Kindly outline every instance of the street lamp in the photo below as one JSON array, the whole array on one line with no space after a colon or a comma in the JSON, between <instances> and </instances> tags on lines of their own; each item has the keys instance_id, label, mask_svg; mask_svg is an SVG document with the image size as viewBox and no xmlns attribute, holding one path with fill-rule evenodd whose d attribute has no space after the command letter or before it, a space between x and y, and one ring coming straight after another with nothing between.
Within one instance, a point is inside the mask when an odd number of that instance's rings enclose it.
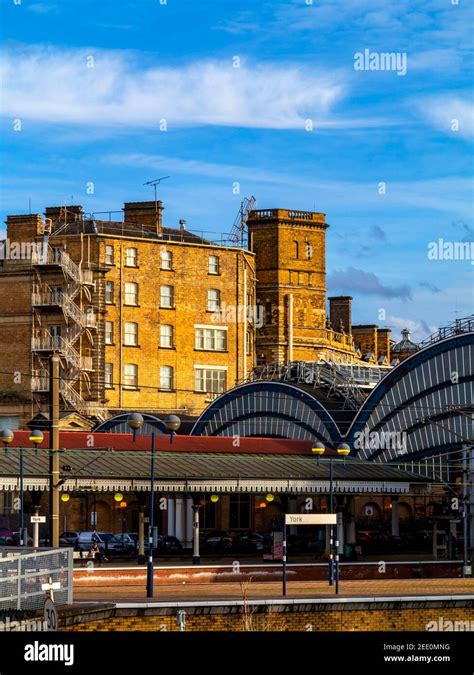
<instances>
[{"instance_id":1,"label":"street lamp","mask_svg":"<svg viewBox=\"0 0 474 675\"><path fill-rule=\"evenodd\" d=\"M146 582L147 597L152 599L153 595L153 542L154 520L154 484L155 462L155 432L151 433L151 456L150 479L150 495L149 518L149 544L147 568L147 584ZM142 415L138 413L132 413L127 417L127 422L133 433L134 441L136 436L136 432L142 427L144 420ZM172 443L175 432L179 429L181 422L180 418L175 415L167 415L164 421L166 427L171 434L170 443Z\"/></svg>"},{"instance_id":2,"label":"street lamp","mask_svg":"<svg viewBox=\"0 0 474 675\"><path fill-rule=\"evenodd\" d=\"M41 430L36 429L31 432L29 437L29 441L33 443L35 447L35 451L37 454L38 449L38 445L42 443L44 439L44 436Z\"/></svg>"},{"instance_id":3,"label":"street lamp","mask_svg":"<svg viewBox=\"0 0 474 675\"><path fill-rule=\"evenodd\" d=\"M5 451L7 450L9 444L13 441L14 437L14 436L13 432L9 429L5 428L1 430L0 435L0 441L4 443Z\"/></svg>"},{"instance_id":4,"label":"street lamp","mask_svg":"<svg viewBox=\"0 0 474 675\"><path fill-rule=\"evenodd\" d=\"M136 441L136 432L142 427L144 420L142 415L138 413L132 413L127 417L127 422L128 426L132 429L133 436L133 440Z\"/></svg>"},{"instance_id":5,"label":"street lamp","mask_svg":"<svg viewBox=\"0 0 474 675\"><path fill-rule=\"evenodd\" d=\"M167 429L170 433L170 444L172 444L176 433L179 429L181 425L181 421L179 417L173 414L169 414L164 419L164 423Z\"/></svg>"},{"instance_id":6,"label":"street lamp","mask_svg":"<svg viewBox=\"0 0 474 675\"><path fill-rule=\"evenodd\" d=\"M330 532L329 561L329 577L328 581L331 586L334 584L334 526L330 525ZM329 457L329 513L334 514L333 476L333 467L334 457ZM336 531L335 551L336 565L336 594L338 593L339 581L339 542L337 538L337 528ZM317 456L319 466L320 458L324 454L326 449L323 443L317 441L312 448L312 452ZM345 464L345 458L350 454L350 447L345 443L341 443L337 449L338 455L343 458Z\"/></svg>"}]
</instances>

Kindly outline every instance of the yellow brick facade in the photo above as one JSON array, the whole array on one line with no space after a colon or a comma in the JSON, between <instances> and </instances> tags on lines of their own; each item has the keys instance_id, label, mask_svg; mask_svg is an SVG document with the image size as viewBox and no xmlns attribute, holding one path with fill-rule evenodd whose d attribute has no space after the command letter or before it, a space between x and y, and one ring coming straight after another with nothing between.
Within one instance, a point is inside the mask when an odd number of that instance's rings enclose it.
<instances>
[{"instance_id":1,"label":"yellow brick facade","mask_svg":"<svg viewBox=\"0 0 474 675\"><path fill-rule=\"evenodd\" d=\"M17 416L21 428L37 413L47 411L47 351L31 347L54 329L65 349L61 375L64 410L76 410L88 418L137 409L162 414L168 412L198 416L217 395L246 378L256 363L327 359L347 363L359 362L367 350L373 352L373 363L390 350L389 330L351 326L350 297L333 298L330 317L326 314L325 213L278 209L251 212L248 221L249 249L218 245L186 232L183 222L178 230L162 227L162 202L137 202L124 205L124 222L87 220L80 206L47 208L45 220L39 214L7 217L7 239L42 246L45 230L52 232L48 239L50 259L60 258L62 264L33 265L26 260L6 260L0 270L0 322L4 342L10 346L5 352L0 380L0 417ZM24 375L15 381L10 373L19 371ZM49 301L59 296L60 302Z\"/></svg>"},{"instance_id":2,"label":"yellow brick facade","mask_svg":"<svg viewBox=\"0 0 474 675\"><path fill-rule=\"evenodd\" d=\"M470 622L474 621L474 609L468 608L417 609L390 609L382 610L371 607L363 610L326 610L294 612L278 612L237 614L215 613L208 615L194 615L188 612L186 618L186 631L290 631L319 632L357 631L426 631L426 625L442 616L444 621ZM107 631L178 631L175 615L149 615L144 617L136 616L116 616L100 620L90 621L60 628L61 631L79 631L84 632ZM427 631L427 636L434 634Z\"/></svg>"},{"instance_id":3,"label":"yellow brick facade","mask_svg":"<svg viewBox=\"0 0 474 675\"><path fill-rule=\"evenodd\" d=\"M137 409L160 413L176 410L184 414L198 415L219 392L233 386L250 372L254 364L255 327L246 317L245 306L255 304L255 255L238 247L220 246L210 242L176 241L169 237L156 238L153 228L143 227L138 237L125 231L119 222L116 231L66 233L60 229L49 238L49 249L64 251L77 268L92 275L93 281L77 291L74 281L59 267L32 266L29 260L5 260L0 270L0 322L4 341L9 347L4 356L4 373L0 375L0 417L17 416L21 428L38 412L47 410L47 391L32 392L31 373L47 378L47 354L31 351L32 337L41 335L52 326L60 326L60 335L68 340L74 323L59 306L37 307L32 301L34 289L49 298L59 288L62 296L71 295L73 304L87 317L88 324L73 344L73 358L80 356L82 371L72 386L83 400L85 414L103 408L105 418L109 411ZM32 242L41 248L43 240L43 221L39 215L8 217L7 236L9 242ZM171 329L170 347L160 346L160 327L163 323ZM170 287L173 298L171 308L163 308L162 286ZM126 384L128 366L136 367L136 382ZM137 328L137 346L130 346L130 323ZM131 304L128 284L136 284L137 304ZM63 362L62 380L69 381L69 363ZM81 207L73 207L73 217L83 217ZM135 253L136 265L130 265L130 249ZM167 374L164 387L162 367L172 368ZM58 209L47 209L46 215L55 216ZM11 374L17 371L23 374L16 382ZM75 406L66 400L63 405L66 410ZM110 325L113 337L107 345Z\"/></svg>"}]
</instances>

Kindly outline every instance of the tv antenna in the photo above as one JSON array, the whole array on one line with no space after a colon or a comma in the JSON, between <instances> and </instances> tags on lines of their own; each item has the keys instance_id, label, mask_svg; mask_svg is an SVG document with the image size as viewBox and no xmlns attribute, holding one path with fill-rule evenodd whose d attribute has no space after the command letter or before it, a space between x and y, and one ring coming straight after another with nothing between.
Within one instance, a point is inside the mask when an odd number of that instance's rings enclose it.
<instances>
[{"instance_id":1,"label":"tv antenna","mask_svg":"<svg viewBox=\"0 0 474 675\"><path fill-rule=\"evenodd\" d=\"M170 178L170 176L167 176L157 179L146 182L142 185L153 186L154 190L155 212L155 227L159 226L158 225L158 219L157 196L157 185L158 185L164 180Z\"/></svg>"}]
</instances>

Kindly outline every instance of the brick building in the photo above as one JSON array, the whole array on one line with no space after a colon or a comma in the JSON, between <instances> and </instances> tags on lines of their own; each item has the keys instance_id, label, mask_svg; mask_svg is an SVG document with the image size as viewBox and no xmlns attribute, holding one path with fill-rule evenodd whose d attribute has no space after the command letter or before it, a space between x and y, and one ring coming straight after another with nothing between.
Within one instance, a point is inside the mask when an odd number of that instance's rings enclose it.
<instances>
[{"instance_id":1,"label":"brick building","mask_svg":"<svg viewBox=\"0 0 474 675\"><path fill-rule=\"evenodd\" d=\"M80 206L46 209L44 221L38 214L7 217L7 253L0 269L0 317L4 354L0 388L0 414L9 419L10 426L23 426L39 412L47 410L48 358L54 348L61 353L61 394L63 408L76 410L83 415L104 418L110 410L144 409L162 412L199 413L212 398L245 377L253 365L253 327L249 322L227 320L227 314L218 310L255 304L254 255L242 248L215 244L186 230L183 223L177 229L162 227L162 203L141 202L124 204L124 222L100 221L85 216Z\"/></svg>"},{"instance_id":2,"label":"brick building","mask_svg":"<svg viewBox=\"0 0 474 675\"><path fill-rule=\"evenodd\" d=\"M256 256L257 298L263 309L264 326L257 332L256 357L259 364L289 361L314 361L325 360L346 363L368 362L372 364L388 365L390 361L390 329L380 329L376 326L352 326L352 296L329 297L329 314L326 309L326 231L329 226L324 213L282 209L251 211L248 222L249 246Z\"/></svg>"},{"instance_id":3,"label":"brick building","mask_svg":"<svg viewBox=\"0 0 474 675\"><path fill-rule=\"evenodd\" d=\"M88 420L104 419L120 411L138 410L196 416L217 396L249 376L256 363L330 360L345 363L389 363L390 353L389 331L375 326L352 326L351 297L330 298L330 314L326 313L325 235L328 226L322 213L276 209L248 213L248 248L229 240L218 243L188 231L181 220L178 228L164 227L162 202L125 202L122 220L101 220L85 214L81 206L47 207L44 218L38 214L9 216L0 269L0 320L5 348L0 383L0 414L2 425L20 429L39 414L48 413L48 361L53 349L61 352L61 411L73 411L82 417L73 424L87 428Z\"/></svg>"}]
</instances>

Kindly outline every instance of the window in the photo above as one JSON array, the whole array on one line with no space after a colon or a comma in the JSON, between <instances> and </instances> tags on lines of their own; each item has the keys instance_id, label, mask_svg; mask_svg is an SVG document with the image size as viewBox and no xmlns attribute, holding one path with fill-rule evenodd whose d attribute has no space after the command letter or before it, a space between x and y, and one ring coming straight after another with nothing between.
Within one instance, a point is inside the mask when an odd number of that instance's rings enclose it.
<instances>
[{"instance_id":1,"label":"window","mask_svg":"<svg viewBox=\"0 0 474 675\"><path fill-rule=\"evenodd\" d=\"M196 328L195 339L195 349L202 350L225 351L227 346L226 341L226 331L221 329L205 328Z\"/></svg>"},{"instance_id":2,"label":"window","mask_svg":"<svg viewBox=\"0 0 474 675\"><path fill-rule=\"evenodd\" d=\"M205 368L197 367L195 373L195 383L196 391L206 393L219 394L224 392L226 387L226 369Z\"/></svg>"},{"instance_id":3,"label":"window","mask_svg":"<svg viewBox=\"0 0 474 675\"><path fill-rule=\"evenodd\" d=\"M211 274L215 274L215 275L219 274L219 257L214 255L210 255L212 256L209 256L208 265L208 273Z\"/></svg>"},{"instance_id":4,"label":"window","mask_svg":"<svg viewBox=\"0 0 474 675\"><path fill-rule=\"evenodd\" d=\"M202 510L201 515L201 525L202 529L216 529L217 525L217 517L216 519L217 511L217 504L208 500Z\"/></svg>"},{"instance_id":5,"label":"window","mask_svg":"<svg viewBox=\"0 0 474 675\"><path fill-rule=\"evenodd\" d=\"M51 338L51 347L54 349L61 349L62 343L62 325L49 325L49 331Z\"/></svg>"},{"instance_id":6,"label":"window","mask_svg":"<svg viewBox=\"0 0 474 675\"><path fill-rule=\"evenodd\" d=\"M160 287L160 308L173 308L174 304L174 290L172 286L164 285Z\"/></svg>"},{"instance_id":7,"label":"window","mask_svg":"<svg viewBox=\"0 0 474 675\"><path fill-rule=\"evenodd\" d=\"M220 291L216 289L209 289L207 297L207 310L212 312L220 310Z\"/></svg>"},{"instance_id":8,"label":"window","mask_svg":"<svg viewBox=\"0 0 474 675\"><path fill-rule=\"evenodd\" d=\"M53 262L57 264L61 264L62 263L63 253L63 249L60 247L53 247L52 250L52 254Z\"/></svg>"},{"instance_id":9,"label":"window","mask_svg":"<svg viewBox=\"0 0 474 675\"><path fill-rule=\"evenodd\" d=\"M51 286L50 289L50 300L51 304L61 304L62 302L62 287L60 286Z\"/></svg>"},{"instance_id":10,"label":"window","mask_svg":"<svg viewBox=\"0 0 474 675\"><path fill-rule=\"evenodd\" d=\"M125 282L124 304L127 305L138 306L138 284L134 282Z\"/></svg>"},{"instance_id":11,"label":"window","mask_svg":"<svg viewBox=\"0 0 474 675\"><path fill-rule=\"evenodd\" d=\"M160 389L165 390L172 390L173 386L173 368L170 366L160 366Z\"/></svg>"},{"instance_id":12,"label":"window","mask_svg":"<svg viewBox=\"0 0 474 675\"><path fill-rule=\"evenodd\" d=\"M272 322L272 304L271 302L267 302L265 303L264 312L264 323L267 324L271 324Z\"/></svg>"},{"instance_id":13,"label":"window","mask_svg":"<svg viewBox=\"0 0 474 675\"><path fill-rule=\"evenodd\" d=\"M105 344L113 344L113 322L109 321L105 321Z\"/></svg>"},{"instance_id":14,"label":"window","mask_svg":"<svg viewBox=\"0 0 474 675\"><path fill-rule=\"evenodd\" d=\"M238 529L242 528L246 529L250 528L250 494L234 494L236 493L230 495L229 506L229 527L232 529Z\"/></svg>"},{"instance_id":15,"label":"window","mask_svg":"<svg viewBox=\"0 0 474 675\"><path fill-rule=\"evenodd\" d=\"M113 364L111 363L106 363L105 366L105 388L112 388L113 386Z\"/></svg>"},{"instance_id":16,"label":"window","mask_svg":"<svg viewBox=\"0 0 474 675\"><path fill-rule=\"evenodd\" d=\"M107 265L113 265L114 263L114 247L110 245L106 245L105 256L105 261Z\"/></svg>"},{"instance_id":17,"label":"window","mask_svg":"<svg viewBox=\"0 0 474 675\"><path fill-rule=\"evenodd\" d=\"M128 346L138 346L138 324L133 322L125 322L124 331L124 344Z\"/></svg>"},{"instance_id":18,"label":"window","mask_svg":"<svg viewBox=\"0 0 474 675\"><path fill-rule=\"evenodd\" d=\"M164 249L162 250L161 251L161 269L164 270L172 270L173 268L173 256L172 252Z\"/></svg>"},{"instance_id":19,"label":"window","mask_svg":"<svg viewBox=\"0 0 474 675\"><path fill-rule=\"evenodd\" d=\"M131 248L126 248L125 266L129 267L137 267L138 263L137 262L137 250L136 248L130 247Z\"/></svg>"},{"instance_id":20,"label":"window","mask_svg":"<svg viewBox=\"0 0 474 675\"><path fill-rule=\"evenodd\" d=\"M12 415L14 416L4 416L0 417L0 428L3 429L17 430L20 429L20 416ZM49 378L49 370L46 370L42 372L40 370L40 376ZM49 385L49 379L48 381L48 387ZM8 493L4 493L4 495Z\"/></svg>"},{"instance_id":21,"label":"window","mask_svg":"<svg viewBox=\"0 0 474 675\"><path fill-rule=\"evenodd\" d=\"M173 325L160 325L160 347L165 348L173 348Z\"/></svg>"},{"instance_id":22,"label":"window","mask_svg":"<svg viewBox=\"0 0 474 675\"><path fill-rule=\"evenodd\" d=\"M113 304L114 302L114 283L111 281L106 281L105 288L105 303L108 304Z\"/></svg>"},{"instance_id":23,"label":"window","mask_svg":"<svg viewBox=\"0 0 474 675\"><path fill-rule=\"evenodd\" d=\"M124 388L135 389L138 387L138 366L134 364L124 364Z\"/></svg>"},{"instance_id":24,"label":"window","mask_svg":"<svg viewBox=\"0 0 474 675\"><path fill-rule=\"evenodd\" d=\"M312 259L313 251L313 249L311 243L308 241L305 242L306 248L306 257L308 260Z\"/></svg>"}]
</instances>

